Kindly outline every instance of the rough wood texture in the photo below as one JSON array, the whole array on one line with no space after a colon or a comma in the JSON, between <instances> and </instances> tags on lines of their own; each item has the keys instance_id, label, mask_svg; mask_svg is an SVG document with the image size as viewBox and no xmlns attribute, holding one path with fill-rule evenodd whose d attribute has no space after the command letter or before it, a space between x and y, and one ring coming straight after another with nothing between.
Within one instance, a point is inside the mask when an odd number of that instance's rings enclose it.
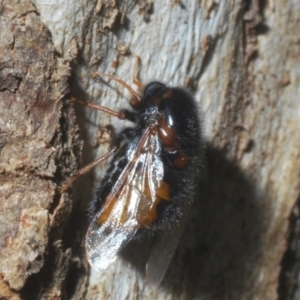
<instances>
[{"instance_id":1,"label":"rough wood texture","mask_svg":"<svg viewBox=\"0 0 300 300\"><path fill-rule=\"evenodd\" d=\"M0 116L1 148L0 177L1 186L0 197L0 238L0 260L1 280L0 299L40 298L49 299L62 293L62 283L64 279L71 253L70 246L60 240L72 207L72 201L65 195L60 195L57 191L57 185L78 167L76 158L81 148L77 133L78 129L74 123L75 115L70 108L67 113L62 100L69 90L67 80L70 75L69 63L71 59L71 51L64 60L57 57L47 29L41 21L34 6L29 1L1 2L1 11L0 28L1 32L0 53L0 101L1 105ZM42 292L41 287L48 287Z\"/></svg>"},{"instance_id":2,"label":"rough wood texture","mask_svg":"<svg viewBox=\"0 0 300 300\"><path fill-rule=\"evenodd\" d=\"M299 89L300 84L299 39L300 3L279 1L193 1L89 1L85 3L80 0L53 1L36 0L35 4L42 20L50 30L55 47L65 60L70 59L69 51L74 52L74 40L79 44L79 50L70 87L74 96L94 101L115 109L127 107L128 92L114 82L107 83L99 78L92 78L91 74L98 70L114 74L131 84L134 55L141 56L140 77L144 83L156 79L172 85L181 85L191 89L201 108L207 143L205 180L201 184L201 193L196 200L179 245L162 286L157 291L147 284L139 269L145 255L143 247L134 244L102 274L88 274L83 250L80 245L86 229L86 214L84 210L102 173L101 167L75 184L72 195L74 203L70 221L57 221L52 218L51 205L55 196L55 171L63 161L56 132L64 131L60 121L61 101L67 90L68 63L56 56L48 34L30 4L2 3L1 40L1 101L10 113L1 114L1 195L3 199L1 210L1 231L1 258L3 278L0 288L2 294L27 297L35 277L30 274L44 274L53 263L51 274L33 287L39 298L43 296L79 299L276 299L278 286L282 300L288 294L290 299L297 299L296 288L285 272L291 270L282 259L287 247L286 236L291 212L299 196L300 162L300 112ZM125 124L100 113L77 107L76 112L85 142L82 165L90 161L108 148L105 138L105 126L112 123L117 130ZM23 47L22 58L26 62L24 69L13 61L18 43ZM27 22L29 17L36 19L23 28L20 23L12 26L10 22ZM94 145L99 132L101 147L95 150ZM76 164L70 163L71 153L67 158L69 172ZM296 281L298 271L296 261L292 273ZM27 240L34 235L35 251ZM49 235L54 225L59 234ZM23 87L26 82L31 82L30 89ZM19 118L14 121L7 120L15 115ZM2 264L2 257L11 264ZM11 291L6 284L22 294ZM67 141L69 148L75 139ZM7 271L13 270L13 278ZM33 27L36 21L40 27Z\"/></svg>"}]
</instances>

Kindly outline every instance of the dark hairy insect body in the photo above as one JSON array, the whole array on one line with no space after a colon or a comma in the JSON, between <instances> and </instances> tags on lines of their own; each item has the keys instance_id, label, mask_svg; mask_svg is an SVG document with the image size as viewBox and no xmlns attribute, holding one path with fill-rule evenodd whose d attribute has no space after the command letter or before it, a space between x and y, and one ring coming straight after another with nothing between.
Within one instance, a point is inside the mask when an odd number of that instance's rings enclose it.
<instances>
[{"instance_id":1,"label":"dark hairy insect body","mask_svg":"<svg viewBox=\"0 0 300 300\"><path fill-rule=\"evenodd\" d=\"M159 82L152 82L145 87L143 96L131 103L132 111L122 111L122 118L132 121L135 126L126 128L120 132L113 143L117 150L112 158L106 174L102 181L89 211L91 221L86 238L86 251L89 262L93 268L99 271L104 269L115 260L116 256L127 244L131 239L138 239L150 235L157 235L157 240L149 256L146 270L148 279L158 285L163 277L173 253L176 248L181 232L181 226L184 222L189 206L195 198L197 188L199 184L202 167L202 148L201 131L197 108L194 99L184 90L180 88L170 88ZM120 82L127 87L125 83ZM112 79L119 80L108 76Z\"/></svg>"},{"instance_id":2,"label":"dark hairy insect body","mask_svg":"<svg viewBox=\"0 0 300 300\"><path fill-rule=\"evenodd\" d=\"M155 145L155 149L151 149L157 163L160 162L160 167L163 174L159 192L157 193L157 205L154 212L151 211L152 216L143 216L151 223L141 223L138 229L149 229L144 234L149 234L153 231L161 229L171 228L174 222L176 222L184 212L185 206L193 201L201 170L202 158L202 143L200 138L201 132L198 117L198 112L193 99L188 93L179 88L168 88L162 84L157 82L152 82L145 89L144 103L132 112L132 116L136 125L135 127L126 128L118 135L116 144L124 144L114 156L105 176L101 183L94 200L91 205L90 214L93 217L101 207L110 193L125 167L129 162L132 151L136 148L147 127L154 126L152 135L157 135L158 141ZM141 175L143 166L140 161L140 170L135 172ZM140 152L149 151L149 148L145 147Z\"/></svg>"}]
</instances>

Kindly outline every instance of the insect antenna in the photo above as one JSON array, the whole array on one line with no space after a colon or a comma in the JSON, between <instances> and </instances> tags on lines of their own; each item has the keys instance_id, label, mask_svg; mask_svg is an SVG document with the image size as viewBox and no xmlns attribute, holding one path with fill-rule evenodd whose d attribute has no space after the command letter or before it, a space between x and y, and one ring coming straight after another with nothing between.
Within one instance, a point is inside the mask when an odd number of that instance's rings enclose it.
<instances>
[{"instance_id":1,"label":"insect antenna","mask_svg":"<svg viewBox=\"0 0 300 300\"><path fill-rule=\"evenodd\" d=\"M90 108L102 111L118 118L122 120L127 119L131 120L129 114L131 113L126 110L123 110L119 112L113 110L103 106L86 101L82 101L72 97L73 98L69 99L69 102L78 104L83 105Z\"/></svg>"},{"instance_id":2,"label":"insect antenna","mask_svg":"<svg viewBox=\"0 0 300 300\"><path fill-rule=\"evenodd\" d=\"M93 77L98 76L96 75L108 77L109 79L117 81L119 83L125 87L131 94L134 98L135 101L132 101L131 104L133 106L138 106L141 102L142 104L142 96L141 96L128 85L127 83L120 79L111 75L101 72L96 72L91 76ZM141 87L142 85L138 80L134 79L134 83Z\"/></svg>"},{"instance_id":3,"label":"insect antenna","mask_svg":"<svg viewBox=\"0 0 300 300\"><path fill-rule=\"evenodd\" d=\"M68 181L68 182L63 185L63 186L59 188L59 191L61 194L65 192L71 187L75 180L89 172L89 171L97 165L108 159L110 157L116 153L117 147L113 147L109 152L101 156L94 161L89 164L76 172Z\"/></svg>"}]
</instances>

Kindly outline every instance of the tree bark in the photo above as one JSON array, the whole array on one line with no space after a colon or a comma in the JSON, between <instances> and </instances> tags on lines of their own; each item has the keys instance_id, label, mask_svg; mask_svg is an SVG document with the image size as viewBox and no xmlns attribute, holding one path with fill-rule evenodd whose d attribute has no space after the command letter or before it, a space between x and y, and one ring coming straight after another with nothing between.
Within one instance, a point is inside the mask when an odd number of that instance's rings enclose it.
<instances>
[{"instance_id":1,"label":"tree bark","mask_svg":"<svg viewBox=\"0 0 300 300\"><path fill-rule=\"evenodd\" d=\"M300 151L300 102L299 98L300 74L300 38L299 33L300 5L297 1L286 3L279 1L166 1L95 1L68 0L63 2L38 0L33 4L28 0L8 1L0 3L0 102L0 180L1 186L0 213L0 247L1 267L0 296L15 299L295 299L299 296L299 251L297 247L299 214L296 209L299 205ZM140 270L145 253L143 247L134 242L107 270L100 273L88 269L83 244L87 223L86 207L106 170L100 166L75 182L70 192L61 195L58 189L77 168L85 165L108 150L110 137L107 125L112 125L118 131L128 124L100 113L68 104L70 95L79 99L92 101L116 110L129 107L129 94L117 83L93 76L96 71L112 74L131 85L136 54L141 58L139 77L143 84L157 79L171 86L183 86L192 92L198 104L206 142L204 179L199 184L201 192L194 203L177 249L161 286L157 289L147 284L144 275Z\"/></svg>"}]
</instances>

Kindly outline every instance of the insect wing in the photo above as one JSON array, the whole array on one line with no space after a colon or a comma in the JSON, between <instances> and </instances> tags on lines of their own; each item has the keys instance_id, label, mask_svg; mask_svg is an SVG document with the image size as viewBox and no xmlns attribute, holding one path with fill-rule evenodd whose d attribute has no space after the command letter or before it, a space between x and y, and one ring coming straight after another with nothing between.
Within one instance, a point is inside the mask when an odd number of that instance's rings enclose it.
<instances>
[{"instance_id":1,"label":"insect wing","mask_svg":"<svg viewBox=\"0 0 300 300\"><path fill-rule=\"evenodd\" d=\"M168 231L162 231L157 235L153 245L147 262L146 269L146 276L149 283L157 287L160 285L163 279L171 260L176 249L178 244L180 235L179 228L177 228L171 233Z\"/></svg>"},{"instance_id":2,"label":"insect wing","mask_svg":"<svg viewBox=\"0 0 300 300\"><path fill-rule=\"evenodd\" d=\"M146 270L146 275L148 282L154 286L158 287L161 283L164 277L173 256L178 245L179 240L186 222L187 217L188 205L181 205L182 210L183 212L176 223L172 227L172 231L166 230L161 231L157 233L156 237L152 246L151 251L149 257L147 261Z\"/></svg>"},{"instance_id":3,"label":"insect wing","mask_svg":"<svg viewBox=\"0 0 300 300\"><path fill-rule=\"evenodd\" d=\"M150 135L150 130L146 130L136 148L130 155L129 161L107 198L103 207L94 217L89 227L86 238L86 246L87 256L91 266L96 270L100 271L104 269L115 260L118 252L123 249L135 234L138 229L147 227L153 220L159 199L156 194L161 185L163 176L163 164L159 155L160 147L157 135Z\"/></svg>"},{"instance_id":4,"label":"insect wing","mask_svg":"<svg viewBox=\"0 0 300 300\"><path fill-rule=\"evenodd\" d=\"M98 220L102 218L105 213L104 211L100 211L93 219L89 227L86 238L86 250L88 259L90 264L97 272L105 269L116 259L116 255L130 240L134 235L136 233L137 227L135 220L131 219L122 224L117 220L121 218L121 216L124 210L124 198L122 198L115 205L111 213L114 217L109 217L106 222L100 225L98 224Z\"/></svg>"}]
</instances>

